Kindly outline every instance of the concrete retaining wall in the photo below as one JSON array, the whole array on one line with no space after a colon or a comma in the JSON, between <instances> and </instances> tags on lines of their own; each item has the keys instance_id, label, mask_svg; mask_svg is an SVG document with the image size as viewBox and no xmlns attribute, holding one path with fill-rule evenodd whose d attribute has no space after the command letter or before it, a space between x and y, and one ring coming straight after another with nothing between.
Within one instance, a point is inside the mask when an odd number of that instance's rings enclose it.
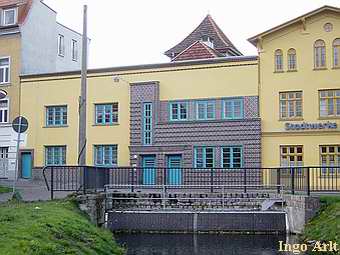
<instances>
[{"instance_id":1,"label":"concrete retaining wall","mask_svg":"<svg viewBox=\"0 0 340 255\"><path fill-rule=\"evenodd\" d=\"M137 231L146 232L150 231L169 232L248 232L265 232L269 233L286 231L286 227L285 212L199 212L160 212L134 211L113 211L108 213L108 228L113 231Z\"/></svg>"}]
</instances>

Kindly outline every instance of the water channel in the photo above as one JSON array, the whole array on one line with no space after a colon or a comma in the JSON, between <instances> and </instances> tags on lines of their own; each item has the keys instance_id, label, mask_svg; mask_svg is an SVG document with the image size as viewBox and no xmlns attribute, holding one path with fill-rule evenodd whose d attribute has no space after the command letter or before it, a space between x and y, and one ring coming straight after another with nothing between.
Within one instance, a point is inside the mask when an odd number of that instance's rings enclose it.
<instances>
[{"instance_id":1,"label":"water channel","mask_svg":"<svg viewBox=\"0 0 340 255\"><path fill-rule=\"evenodd\" d=\"M290 243L294 242L294 237L287 238L286 236L274 235L250 235L216 234L204 234L200 235L186 234L114 234L117 242L127 248L127 255L283 255L281 254L287 255L294 254L288 252L284 253L278 251L279 245L279 241Z\"/></svg>"}]
</instances>

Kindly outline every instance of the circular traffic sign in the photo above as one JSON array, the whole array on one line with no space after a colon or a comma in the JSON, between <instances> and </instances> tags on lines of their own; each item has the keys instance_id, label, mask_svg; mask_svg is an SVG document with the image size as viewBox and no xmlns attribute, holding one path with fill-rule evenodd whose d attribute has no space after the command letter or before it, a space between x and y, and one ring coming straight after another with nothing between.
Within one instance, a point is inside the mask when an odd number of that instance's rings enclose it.
<instances>
[{"instance_id":1,"label":"circular traffic sign","mask_svg":"<svg viewBox=\"0 0 340 255\"><path fill-rule=\"evenodd\" d=\"M12 124L12 126L15 132L20 133L24 133L28 128L28 122L26 118L21 116L20 116L16 118L15 119Z\"/></svg>"},{"instance_id":2,"label":"circular traffic sign","mask_svg":"<svg viewBox=\"0 0 340 255\"><path fill-rule=\"evenodd\" d=\"M6 98L7 96L7 92L3 90L0 90L0 100Z\"/></svg>"}]
</instances>

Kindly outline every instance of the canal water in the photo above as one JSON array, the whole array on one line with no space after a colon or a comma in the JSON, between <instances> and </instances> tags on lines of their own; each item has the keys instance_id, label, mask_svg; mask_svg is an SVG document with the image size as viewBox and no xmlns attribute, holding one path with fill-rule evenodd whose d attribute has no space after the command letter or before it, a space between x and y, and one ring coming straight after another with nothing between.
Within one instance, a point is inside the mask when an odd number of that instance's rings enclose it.
<instances>
[{"instance_id":1,"label":"canal water","mask_svg":"<svg viewBox=\"0 0 340 255\"><path fill-rule=\"evenodd\" d=\"M207 234L198 235L186 234L115 234L116 241L127 249L127 255L271 255L294 254L292 253L283 253L278 251L280 241L292 243L286 236L270 235L239 235Z\"/></svg>"}]
</instances>

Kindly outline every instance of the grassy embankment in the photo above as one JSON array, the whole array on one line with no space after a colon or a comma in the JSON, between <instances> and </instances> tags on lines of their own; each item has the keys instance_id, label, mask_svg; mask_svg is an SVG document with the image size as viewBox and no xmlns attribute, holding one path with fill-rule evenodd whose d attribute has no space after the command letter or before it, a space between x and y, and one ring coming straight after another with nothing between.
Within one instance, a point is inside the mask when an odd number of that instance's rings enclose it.
<instances>
[{"instance_id":1,"label":"grassy embankment","mask_svg":"<svg viewBox=\"0 0 340 255\"><path fill-rule=\"evenodd\" d=\"M13 202L0 205L0 254L5 255L19 255L23 254L27 255L31 255L84 254L124 254L124 251L115 242L111 233L103 229L98 228L89 222L86 216L79 210L74 202L70 201L54 201L50 202L25 203Z\"/></svg>"},{"instance_id":2,"label":"grassy embankment","mask_svg":"<svg viewBox=\"0 0 340 255\"><path fill-rule=\"evenodd\" d=\"M304 240L329 241L337 242L339 249L340 247L340 196L324 196L326 197L321 197L321 201L322 207L318 215L312 219L312 221L306 226L305 231L303 237ZM324 254L335 254L335 253L321 253ZM340 254L340 252L336 253L337 254Z\"/></svg>"}]
</instances>

